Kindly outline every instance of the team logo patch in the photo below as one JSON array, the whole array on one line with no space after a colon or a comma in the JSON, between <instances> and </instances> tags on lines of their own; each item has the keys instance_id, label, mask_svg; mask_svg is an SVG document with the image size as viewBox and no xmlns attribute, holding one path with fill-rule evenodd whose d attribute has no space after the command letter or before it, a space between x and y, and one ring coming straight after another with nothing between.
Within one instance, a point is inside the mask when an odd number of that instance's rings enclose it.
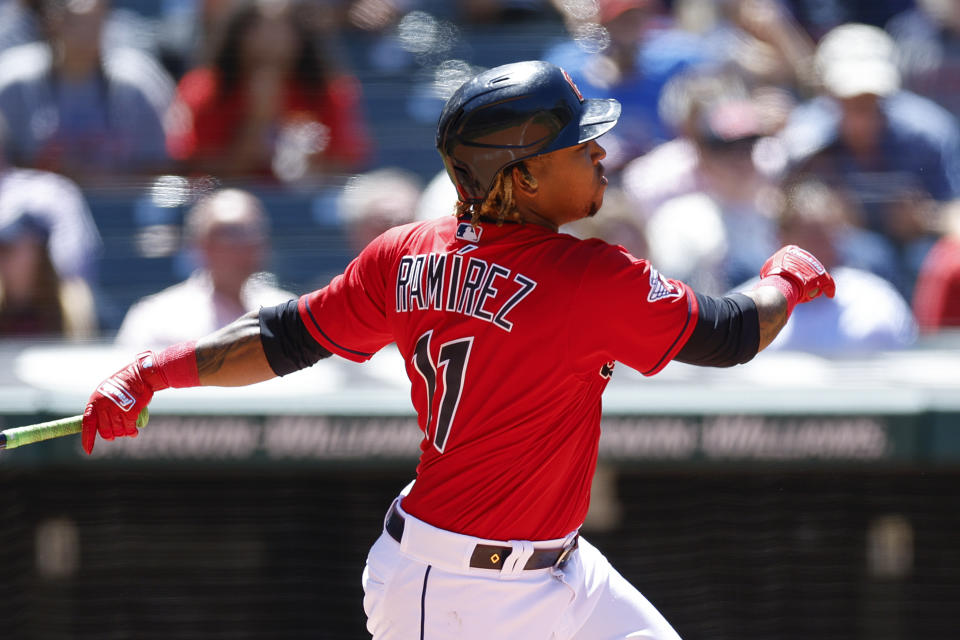
<instances>
[{"instance_id":1,"label":"team logo patch","mask_svg":"<svg viewBox=\"0 0 960 640\"><path fill-rule=\"evenodd\" d=\"M474 227L469 223L459 223L456 233L457 239L464 240L470 242L479 242L483 230L479 227Z\"/></svg>"},{"instance_id":2,"label":"team logo patch","mask_svg":"<svg viewBox=\"0 0 960 640\"><path fill-rule=\"evenodd\" d=\"M134 405L136 401L134 397L125 389L108 380L102 383L98 389L100 393L107 397L112 401L122 410L126 412L130 410Z\"/></svg>"},{"instance_id":3,"label":"team logo patch","mask_svg":"<svg viewBox=\"0 0 960 640\"><path fill-rule=\"evenodd\" d=\"M671 283L661 274L655 268L651 267L649 281L650 289L647 298L647 302L654 302L665 299L679 297L683 294L680 288Z\"/></svg>"}]
</instances>

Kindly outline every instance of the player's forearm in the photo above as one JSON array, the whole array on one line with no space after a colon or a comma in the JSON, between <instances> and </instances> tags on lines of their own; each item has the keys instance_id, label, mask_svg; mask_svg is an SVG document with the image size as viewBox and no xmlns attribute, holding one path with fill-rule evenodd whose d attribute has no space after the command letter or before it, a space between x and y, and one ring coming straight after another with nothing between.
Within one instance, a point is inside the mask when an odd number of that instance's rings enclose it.
<instances>
[{"instance_id":1,"label":"player's forearm","mask_svg":"<svg viewBox=\"0 0 960 640\"><path fill-rule=\"evenodd\" d=\"M264 381L276 376L269 364L262 345L260 334L259 313L253 310L219 330L197 341L196 348L196 359L200 384L206 386L242 386Z\"/></svg>"},{"instance_id":2,"label":"player's forearm","mask_svg":"<svg viewBox=\"0 0 960 640\"><path fill-rule=\"evenodd\" d=\"M786 324L788 317L786 296L773 286L761 286L755 289L742 293L754 301L757 309L759 324L759 352L767 347L776 337Z\"/></svg>"}]
</instances>

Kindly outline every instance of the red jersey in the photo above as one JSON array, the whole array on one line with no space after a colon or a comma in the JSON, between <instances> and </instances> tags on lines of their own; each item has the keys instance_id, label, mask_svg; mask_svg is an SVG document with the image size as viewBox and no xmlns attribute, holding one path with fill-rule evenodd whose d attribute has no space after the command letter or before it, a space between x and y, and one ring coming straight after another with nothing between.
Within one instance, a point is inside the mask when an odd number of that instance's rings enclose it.
<instances>
[{"instance_id":1,"label":"red jersey","mask_svg":"<svg viewBox=\"0 0 960 640\"><path fill-rule=\"evenodd\" d=\"M685 344L697 320L696 298L685 284L663 278L649 263L600 240L582 240L532 224L481 224L477 229L452 217L394 228L376 239L328 286L300 298L300 314L312 336L330 352L360 362L395 340L412 384L411 396L424 434L416 482L403 504L408 513L439 528L483 538L539 540L560 538L581 525L587 511L600 434L601 396L617 360L649 376L661 370Z\"/></svg>"}]
</instances>

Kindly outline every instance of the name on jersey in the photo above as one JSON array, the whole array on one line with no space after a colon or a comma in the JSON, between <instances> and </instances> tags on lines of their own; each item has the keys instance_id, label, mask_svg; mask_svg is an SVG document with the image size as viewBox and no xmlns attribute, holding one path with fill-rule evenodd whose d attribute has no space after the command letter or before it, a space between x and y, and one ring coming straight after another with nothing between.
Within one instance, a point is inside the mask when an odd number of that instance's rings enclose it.
<instances>
[{"instance_id":1,"label":"name on jersey","mask_svg":"<svg viewBox=\"0 0 960 640\"><path fill-rule=\"evenodd\" d=\"M477 245L469 245L453 254L434 253L405 256L400 261L396 282L396 312L405 312L431 310L451 312L473 317L491 323L508 332L512 330L513 324L508 316L538 285L534 280L500 265L466 255Z\"/></svg>"}]
</instances>

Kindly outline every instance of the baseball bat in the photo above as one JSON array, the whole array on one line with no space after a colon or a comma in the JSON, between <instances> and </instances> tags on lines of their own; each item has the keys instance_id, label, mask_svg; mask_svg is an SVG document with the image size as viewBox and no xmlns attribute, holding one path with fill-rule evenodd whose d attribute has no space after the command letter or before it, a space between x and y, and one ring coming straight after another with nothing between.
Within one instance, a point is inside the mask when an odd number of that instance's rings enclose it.
<instances>
[{"instance_id":1,"label":"baseball bat","mask_svg":"<svg viewBox=\"0 0 960 640\"><path fill-rule=\"evenodd\" d=\"M0 450L10 449L45 440L80 433L82 429L82 415L78 415L42 423L7 429L0 432ZM140 428L145 427L149 419L149 412L145 406L138 416L136 425Z\"/></svg>"}]
</instances>

